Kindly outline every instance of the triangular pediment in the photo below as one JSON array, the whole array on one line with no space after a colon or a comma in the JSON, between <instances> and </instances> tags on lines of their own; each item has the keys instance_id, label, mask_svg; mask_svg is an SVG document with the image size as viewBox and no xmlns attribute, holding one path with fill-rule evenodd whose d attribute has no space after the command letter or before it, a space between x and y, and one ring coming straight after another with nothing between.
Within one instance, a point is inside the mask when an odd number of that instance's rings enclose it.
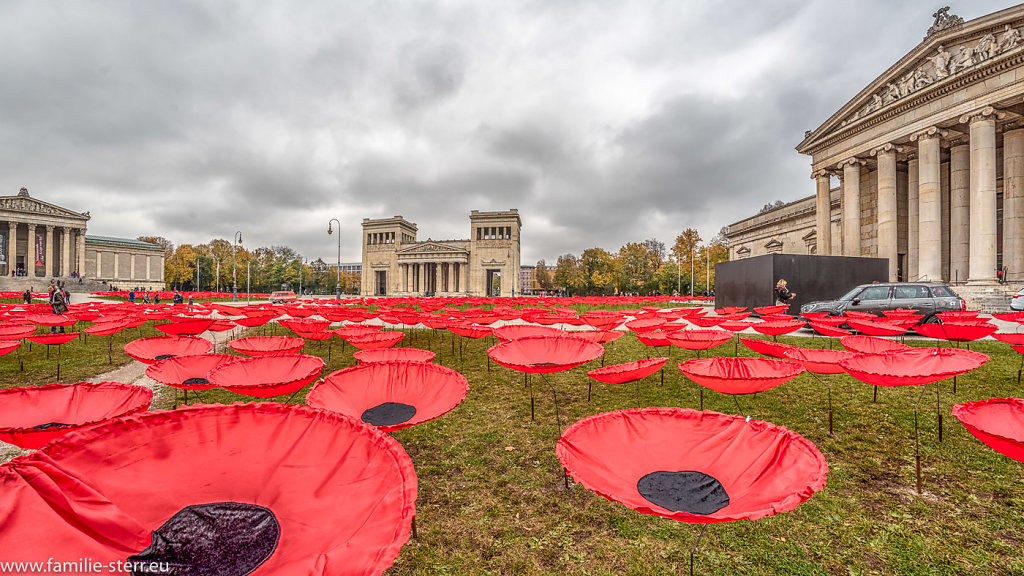
<instances>
[{"instance_id":1,"label":"triangular pediment","mask_svg":"<svg viewBox=\"0 0 1024 576\"><path fill-rule=\"evenodd\" d=\"M459 254L468 256L468 251L460 247L438 242L426 241L428 242L421 242L397 251L398 255L443 254Z\"/></svg>"},{"instance_id":2,"label":"triangular pediment","mask_svg":"<svg viewBox=\"0 0 1024 576\"><path fill-rule=\"evenodd\" d=\"M776 249L780 249L783 247L783 243L777 239L772 239L763 246L769 250Z\"/></svg>"},{"instance_id":3,"label":"triangular pediment","mask_svg":"<svg viewBox=\"0 0 1024 576\"><path fill-rule=\"evenodd\" d=\"M907 106L916 106L966 84L983 83L988 74L998 74L1007 60L1024 56L1024 5L1007 9L964 23L955 16L940 11L933 15L935 21L924 40L866 87L815 130L807 131L804 140L796 147L800 153L809 153L815 147L838 133L878 120Z\"/></svg>"},{"instance_id":4,"label":"triangular pediment","mask_svg":"<svg viewBox=\"0 0 1024 576\"><path fill-rule=\"evenodd\" d=\"M802 238L802 240L806 242L815 241L817 236L816 231L817 230L811 230L809 233L805 234Z\"/></svg>"},{"instance_id":5,"label":"triangular pediment","mask_svg":"<svg viewBox=\"0 0 1024 576\"><path fill-rule=\"evenodd\" d=\"M20 195L18 196L8 196L0 197L0 210L4 210L29 214L36 214L45 215L77 220L89 220L90 216L88 212L84 213L79 213L26 196Z\"/></svg>"}]
</instances>

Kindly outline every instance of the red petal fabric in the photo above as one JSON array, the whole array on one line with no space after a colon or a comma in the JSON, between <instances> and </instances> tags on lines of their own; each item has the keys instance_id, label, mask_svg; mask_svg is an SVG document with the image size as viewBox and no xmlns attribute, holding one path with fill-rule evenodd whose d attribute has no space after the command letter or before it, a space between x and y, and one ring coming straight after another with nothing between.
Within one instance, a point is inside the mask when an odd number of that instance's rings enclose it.
<instances>
[{"instance_id":1,"label":"red petal fabric","mask_svg":"<svg viewBox=\"0 0 1024 576\"><path fill-rule=\"evenodd\" d=\"M959 324L951 322L935 323L913 326L913 330L924 336L939 339L960 342L967 342L984 338L994 333L999 329L996 325L988 323L971 325L967 324Z\"/></svg>"},{"instance_id":2,"label":"red petal fabric","mask_svg":"<svg viewBox=\"0 0 1024 576\"><path fill-rule=\"evenodd\" d=\"M701 328L709 328L714 327L723 322L727 319L720 316L716 317L694 316L692 317L687 317L687 321Z\"/></svg>"},{"instance_id":3,"label":"red petal fabric","mask_svg":"<svg viewBox=\"0 0 1024 576\"><path fill-rule=\"evenodd\" d=\"M0 356L5 355L16 350L16 349L20 347L21 343L20 341L0 341Z\"/></svg>"},{"instance_id":4,"label":"red petal fabric","mask_svg":"<svg viewBox=\"0 0 1024 576\"><path fill-rule=\"evenodd\" d=\"M992 334L993 338L1012 345L1024 345L1024 333L1001 333L997 332Z\"/></svg>"},{"instance_id":5,"label":"red petal fabric","mask_svg":"<svg viewBox=\"0 0 1024 576\"><path fill-rule=\"evenodd\" d=\"M37 327L33 325L4 325L0 327L0 340L20 340L34 333Z\"/></svg>"},{"instance_id":6,"label":"red petal fabric","mask_svg":"<svg viewBox=\"0 0 1024 576\"><path fill-rule=\"evenodd\" d=\"M589 371L586 375L597 381L610 384L621 384L636 381L653 374L662 369L669 359L668 357L660 357L640 360L626 363L611 365Z\"/></svg>"},{"instance_id":7,"label":"red petal fabric","mask_svg":"<svg viewBox=\"0 0 1024 576\"><path fill-rule=\"evenodd\" d=\"M639 332L635 333L638 340L643 344L650 347L655 347L668 346L672 344L668 337L671 332L667 332L660 330L653 330L655 331Z\"/></svg>"},{"instance_id":8,"label":"red petal fabric","mask_svg":"<svg viewBox=\"0 0 1024 576\"><path fill-rule=\"evenodd\" d=\"M90 335L110 335L115 334L130 327L129 323L125 321L117 321L119 322L98 323L85 329L84 332Z\"/></svg>"},{"instance_id":9,"label":"red petal fabric","mask_svg":"<svg viewBox=\"0 0 1024 576\"><path fill-rule=\"evenodd\" d=\"M718 328L732 332L739 332L752 327L759 323L751 322L730 320L726 320L717 324Z\"/></svg>"},{"instance_id":10,"label":"red petal fabric","mask_svg":"<svg viewBox=\"0 0 1024 576\"><path fill-rule=\"evenodd\" d=\"M645 319L634 320L625 323L626 328L636 333L658 330L668 323L667 319L659 318L647 318Z\"/></svg>"},{"instance_id":11,"label":"red petal fabric","mask_svg":"<svg viewBox=\"0 0 1024 576\"><path fill-rule=\"evenodd\" d=\"M748 308L745 306L725 306L714 310L716 314L725 315L737 313L745 311Z\"/></svg>"},{"instance_id":12,"label":"red petal fabric","mask_svg":"<svg viewBox=\"0 0 1024 576\"><path fill-rule=\"evenodd\" d=\"M989 360L987 355L965 349L943 348L912 348L908 350L887 352L878 354L862 354L840 361L840 365L853 377L869 384L884 386L898 386L926 384L946 379L976 369Z\"/></svg>"},{"instance_id":13,"label":"red petal fabric","mask_svg":"<svg viewBox=\"0 0 1024 576\"><path fill-rule=\"evenodd\" d=\"M786 360L752 357L714 357L688 360L679 364L679 368L688 378L705 387L725 394L748 394L767 390L790 380L806 370L799 364Z\"/></svg>"},{"instance_id":14,"label":"red petal fabric","mask_svg":"<svg viewBox=\"0 0 1024 576\"><path fill-rule=\"evenodd\" d=\"M808 324L814 331L822 335L832 337L841 337L853 334L850 331L836 326L818 322L817 321L813 321Z\"/></svg>"},{"instance_id":15,"label":"red petal fabric","mask_svg":"<svg viewBox=\"0 0 1024 576\"><path fill-rule=\"evenodd\" d=\"M776 305L760 307L755 307L754 311L760 315L776 314L784 312L789 308L790 304L784 304L780 305Z\"/></svg>"},{"instance_id":16,"label":"red petal fabric","mask_svg":"<svg viewBox=\"0 0 1024 576\"><path fill-rule=\"evenodd\" d=\"M809 320L816 321L829 316L831 314L828 312L804 312L800 314Z\"/></svg>"},{"instance_id":17,"label":"red petal fabric","mask_svg":"<svg viewBox=\"0 0 1024 576\"><path fill-rule=\"evenodd\" d=\"M571 335L580 338L601 344L612 342L623 336L626 332L614 331L606 331L596 330L594 331L576 331L571 333Z\"/></svg>"},{"instance_id":18,"label":"red petal fabric","mask_svg":"<svg viewBox=\"0 0 1024 576\"><path fill-rule=\"evenodd\" d=\"M357 325L359 326L350 326L333 330L332 333L336 336L346 341L352 337L382 332L381 331L380 327Z\"/></svg>"},{"instance_id":19,"label":"red petal fabric","mask_svg":"<svg viewBox=\"0 0 1024 576\"><path fill-rule=\"evenodd\" d=\"M430 351L416 348L382 348L384 349L365 350L361 350L353 354L356 360L364 364L373 363L403 361L424 362L431 362L435 358L436 354Z\"/></svg>"},{"instance_id":20,"label":"red petal fabric","mask_svg":"<svg viewBox=\"0 0 1024 576\"><path fill-rule=\"evenodd\" d=\"M998 398L978 401L973 401L953 406L952 413L966 428L972 434L988 446L1017 461L1024 462L1024 399L1016 398Z\"/></svg>"},{"instance_id":21,"label":"red petal fabric","mask_svg":"<svg viewBox=\"0 0 1024 576\"><path fill-rule=\"evenodd\" d=\"M753 338L741 338L740 341L749 349L760 354L782 359L786 358L786 351L797 347L792 345Z\"/></svg>"},{"instance_id":22,"label":"red petal fabric","mask_svg":"<svg viewBox=\"0 0 1024 576\"><path fill-rule=\"evenodd\" d=\"M569 334L565 331L547 326L540 326L524 324L520 325L508 325L493 329L493 335L502 341L509 341L528 336L563 336Z\"/></svg>"},{"instance_id":23,"label":"red petal fabric","mask_svg":"<svg viewBox=\"0 0 1024 576\"><path fill-rule=\"evenodd\" d=\"M549 373L567 370L599 358L604 352L604 348L600 344L572 336L531 336L498 344L488 349L488 355L498 364L518 371L534 373Z\"/></svg>"},{"instance_id":24,"label":"red petal fabric","mask_svg":"<svg viewBox=\"0 0 1024 576\"><path fill-rule=\"evenodd\" d=\"M212 502L234 502L261 506L272 511L281 528L275 551L253 574L381 574L391 565L409 536L417 495L416 476L410 459L395 439L343 415L304 407L265 403L191 407L131 417L70 434L40 452L20 457L0 467L0 509L7 511L0 541L5 561L38 561L57 556L64 560L90 559L104 564L122 561L150 544L150 534L188 504Z\"/></svg>"},{"instance_id":25,"label":"red petal fabric","mask_svg":"<svg viewBox=\"0 0 1024 576\"><path fill-rule=\"evenodd\" d=\"M960 311L956 310L946 311L935 314L944 321L951 320L970 319L975 318L979 315L980 311L976 310L964 310Z\"/></svg>"},{"instance_id":26,"label":"red petal fabric","mask_svg":"<svg viewBox=\"0 0 1024 576\"><path fill-rule=\"evenodd\" d=\"M318 357L304 354L281 354L279 355L262 355L238 360L215 367L206 375L209 383L236 393L261 398L268 398L296 392L317 378L325 365L325 361Z\"/></svg>"},{"instance_id":27,"label":"red petal fabric","mask_svg":"<svg viewBox=\"0 0 1024 576\"><path fill-rule=\"evenodd\" d=\"M398 403L415 408L413 415L405 421L378 427L385 432L391 432L435 419L449 412L464 400L468 392L468 380L456 371L440 365L420 362L398 361L366 364L336 371L314 386L307 397L307 405L345 414L368 423L373 421L366 416L367 411L386 403Z\"/></svg>"},{"instance_id":28,"label":"red petal fabric","mask_svg":"<svg viewBox=\"0 0 1024 576\"><path fill-rule=\"evenodd\" d=\"M795 321L782 321L755 323L752 327L755 331L762 334L775 336L792 333L804 327L806 323L800 320Z\"/></svg>"},{"instance_id":29,"label":"red petal fabric","mask_svg":"<svg viewBox=\"0 0 1024 576\"><path fill-rule=\"evenodd\" d=\"M838 364L841 360L853 357L854 353L842 350L816 349L807 349L793 347L783 352L786 357L801 364L807 371L819 374L836 374L845 373L845 369Z\"/></svg>"},{"instance_id":30,"label":"red petal fabric","mask_svg":"<svg viewBox=\"0 0 1024 576\"><path fill-rule=\"evenodd\" d=\"M279 324L296 333L301 332L306 333L316 331L321 332L327 330L331 323L329 320L316 320L307 318L305 319L288 319L280 320Z\"/></svg>"},{"instance_id":31,"label":"red petal fabric","mask_svg":"<svg viewBox=\"0 0 1024 576\"><path fill-rule=\"evenodd\" d=\"M847 310L843 313L850 318L861 319L873 320L878 318L878 316L874 314L869 312L865 312L854 310Z\"/></svg>"},{"instance_id":32,"label":"red petal fabric","mask_svg":"<svg viewBox=\"0 0 1024 576\"><path fill-rule=\"evenodd\" d=\"M907 330L905 326L887 322L863 319L848 318L847 323L851 329L855 330L869 336L894 336L904 334Z\"/></svg>"},{"instance_id":33,"label":"red petal fabric","mask_svg":"<svg viewBox=\"0 0 1024 576\"><path fill-rule=\"evenodd\" d=\"M161 360L147 367L146 375L150 378L165 385L187 390L204 390L216 387L215 385L209 384L207 378L210 371L221 365L238 360L240 357L224 354L196 354L198 355L180 356ZM194 381L186 383L189 379Z\"/></svg>"},{"instance_id":34,"label":"red petal fabric","mask_svg":"<svg viewBox=\"0 0 1024 576\"><path fill-rule=\"evenodd\" d=\"M824 458L813 444L798 434L770 423L707 411L701 412L680 408L646 408L603 413L579 421L567 428L558 441L556 453L563 466L577 482L609 499L645 514L652 514L692 523L706 523L758 518L791 510L825 486L828 467ZM638 487L645 477L658 472L677 473L681 471L692 471L705 474L717 481L728 495L728 504L709 515L669 509L653 503L642 495Z\"/></svg>"},{"instance_id":35,"label":"red petal fabric","mask_svg":"<svg viewBox=\"0 0 1024 576\"><path fill-rule=\"evenodd\" d=\"M113 418L145 410L150 406L153 395L151 390L144 387L112 382L96 383L56 384L0 390L0 440L28 449L39 448L52 440L69 432ZM35 428L47 424L60 424L54 427Z\"/></svg>"},{"instance_id":36,"label":"red petal fabric","mask_svg":"<svg viewBox=\"0 0 1024 576\"><path fill-rule=\"evenodd\" d=\"M238 352L251 356L256 356L274 354L295 354L302 350L305 344L305 340L301 338L281 336L252 336L236 339L228 342L228 346Z\"/></svg>"},{"instance_id":37,"label":"red petal fabric","mask_svg":"<svg viewBox=\"0 0 1024 576\"><path fill-rule=\"evenodd\" d=\"M852 352L864 354L876 354L893 351L911 350L913 347L891 340L863 335L852 335L841 338L840 342L843 347Z\"/></svg>"},{"instance_id":38,"label":"red petal fabric","mask_svg":"<svg viewBox=\"0 0 1024 576\"><path fill-rule=\"evenodd\" d=\"M25 321L38 326L70 326L79 321L75 318L63 315L49 314L30 314L26 313L21 316Z\"/></svg>"},{"instance_id":39,"label":"red petal fabric","mask_svg":"<svg viewBox=\"0 0 1024 576\"><path fill-rule=\"evenodd\" d=\"M493 333L493 329L487 327L470 324L461 324L449 323L446 328L454 334L464 337L475 339L483 338Z\"/></svg>"},{"instance_id":40,"label":"red petal fabric","mask_svg":"<svg viewBox=\"0 0 1024 576\"><path fill-rule=\"evenodd\" d=\"M212 343L202 338L183 336L168 336L166 337L154 337L137 339L125 345L124 349L127 354L138 361L148 364L152 364L159 360L175 356L183 356L195 354L203 354L209 352L212 347Z\"/></svg>"},{"instance_id":41,"label":"red petal fabric","mask_svg":"<svg viewBox=\"0 0 1024 576\"><path fill-rule=\"evenodd\" d=\"M347 341L354 346L362 350L387 348L396 344L404 338L404 333L400 332L378 332L374 332L348 337Z\"/></svg>"},{"instance_id":42,"label":"red petal fabric","mask_svg":"<svg viewBox=\"0 0 1024 576\"><path fill-rule=\"evenodd\" d=\"M215 319L209 318L204 318L195 320L177 321L166 324L154 325L156 329L166 334L174 336L183 335L198 335L208 330L211 325L215 322Z\"/></svg>"},{"instance_id":43,"label":"red petal fabric","mask_svg":"<svg viewBox=\"0 0 1024 576\"><path fill-rule=\"evenodd\" d=\"M721 330L682 330L666 334L670 343L678 347L690 350L706 350L723 344L732 338L732 333Z\"/></svg>"},{"instance_id":44,"label":"red petal fabric","mask_svg":"<svg viewBox=\"0 0 1024 576\"><path fill-rule=\"evenodd\" d=\"M59 332L57 333L32 335L27 337L27 339L38 344L49 345L58 345L63 344L75 339L79 336L79 332Z\"/></svg>"}]
</instances>

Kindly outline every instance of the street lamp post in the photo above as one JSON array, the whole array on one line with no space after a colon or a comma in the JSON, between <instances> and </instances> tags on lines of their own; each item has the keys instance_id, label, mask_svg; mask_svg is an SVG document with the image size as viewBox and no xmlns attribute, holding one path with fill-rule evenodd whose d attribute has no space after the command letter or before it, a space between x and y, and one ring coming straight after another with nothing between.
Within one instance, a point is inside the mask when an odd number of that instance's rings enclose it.
<instances>
[{"instance_id":1,"label":"street lamp post","mask_svg":"<svg viewBox=\"0 0 1024 576\"><path fill-rule=\"evenodd\" d=\"M710 248L709 245L706 249L706 295L710 295L710 259L709 250Z\"/></svg>"},{"instance_id":2,"label":"street lamp post","mask_svg":"<svg viewBox=\"0 0 1024 576\"><path fill-rule=\"evenodd\" d=\"M216 278L215 283L216 285L215 292L219 293L219 269L220 259L216 258L215 257L216 263Z\"/></svg>"},{"instance_id":3,"label":"street lamp post","mask_svg":"<svg viewBox=\"0 0 1024 576\"><path fill-rule=\"evenodd\" d=\"M693 279L694 271L693 252L691 247L689 258L691 266L690 285L690 296L693 297L693 286L694 284Z\"/></svg>"},{"instance_id":4,"label":"street lamp post","mask_svg":"<svg viewBox=\"0 0 1024 576\"><path fill-rule=\"evenodd\" d=\"M251 283L250 285L251 272L250 274L251 266L251 261L247 261L247 268L246 291L246 297L247 305L249 305L250 301Z\"/></svg>"},{"instance_id":5,"label":"street lamp post","mask_svg":"<svg viewBox=\"0 0 1024 576\"><path fill-rule=\"evenodd\" d=\"M232 270L233 278L233 297L232 301L237 301L237 261L236 254L238 245L242 243L241 231L236 231L233 240L234 240L233 247L233 272Z\"/></svg>"},{"instance_id":6,"label":"street lamp post","mask_svg":"<svg viewBox=\"0 0 1024 576\"><path fill-rule=\"evenodd\" d=\"M337 274L336 297L339 301L341 296L340 273L340 245L341 241L340 234L340 220L332 218L329 221L328 235L333 234L332 225L333 222L337 222L339 230L338 239L337 262Z\"/></svg>"},{"instance_id":7,"label":"street lamp post","mask_svg":"<svg viewBox=\"0 0 1024 576\"><path fill-rule=\"evenodd\" d=\"M302 294L302 280L304 264L304 258L300 263L300 271L299 292L300 297Z\"/></svg>"}]
</instances>

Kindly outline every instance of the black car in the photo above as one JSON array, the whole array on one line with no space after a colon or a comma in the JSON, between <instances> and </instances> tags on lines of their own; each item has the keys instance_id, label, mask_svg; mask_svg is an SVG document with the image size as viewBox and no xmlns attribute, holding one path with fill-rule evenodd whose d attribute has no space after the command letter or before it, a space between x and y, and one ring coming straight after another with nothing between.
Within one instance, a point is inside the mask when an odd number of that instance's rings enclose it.
<instances>
[{"instance_id":1,"label":"black car","mask_svg":"<svg viewBox=\"0 0 1024 576\"><path fill-rule=\"evenodd\" d=\"M801 313L810 312L827 312L833 315L844 315L848 310L868 312L879 315L884 311L903 309L915 310L924 315L921 322L930 322L938 312L954 310L966 310L966 304L948 285L928 282L895 282L866 284L855 287L837 300L812 302L801 306Z\"/></svg>"}]
</instances>

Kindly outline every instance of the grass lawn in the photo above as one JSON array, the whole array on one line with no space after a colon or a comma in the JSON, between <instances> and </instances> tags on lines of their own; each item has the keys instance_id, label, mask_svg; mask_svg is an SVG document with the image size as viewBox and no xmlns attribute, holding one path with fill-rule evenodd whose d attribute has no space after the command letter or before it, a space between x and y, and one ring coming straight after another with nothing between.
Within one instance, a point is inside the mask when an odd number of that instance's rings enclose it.
<instances>
[{"instance_id":1,"label":"grass lawn","mask_svg":"<svg viewBox=\"0 0 1024 576\"><path fill-rule=\"evenodd\" d=\"M975 439L949 413L953 404L970 400L1023 395L1016 381L1021 356L999 341L971 345L992 358L984 367L957 379L957 393L952 393L952 381L940 382L939 410L945 418L942 444L937 438L936 385L928 385L919 411L924 494L915 493L913 409L921 387L882 388L873 404L871 387L844 375L818 377L808 374L756 396L733 397L705 391L704 408L763 420L795 430L819 447L831 467L827 486L793 511L760 519L710 525L697 552L696 574L1024 574L1024 464L1006 458ZM601 412L638 406L637 386L594 383L592 401L587 401L588 378L583 374L602 362L547 376L559 399L561 428L557 424L551 388L539 376L531 376L536 400L536 421L530 420L530 396L522 375L487 361L485 350L495 341L460 339L464 354L452 353L452 335L413 330L397 346L427 348L439 354L438 362L462 372L470 382L469 396L459 407L437 420L393 433L412 458L420 482L417 509L418 537L405 545L390 574L675 574L689 571L689 553L701 527L635 512L575 484L567 491L554 448L562 428L581 418ZM671 354L662 379L657 374L641 382L639 402L644 406L699 407L699 387L685 378L675 366L695 353L678 349L648 349L629 333L606 347L606 365ZM23 373L16 352L0 358L0 387L54 382L55 368L42 346L22 347ZM108 369L107 336L62 346L61 381L73 382ZM353 347L335 339L325 373L355 364ZM228 403L250 399L222 390L201 391L201 401ZM828 346L824 338L780 337L780 341L806 347ZM826 381L832 385L835 435L828 435ZM328 345L309 341L304 351L328 359ZM114 363L124 362L124 336L115 336ZM148 326L129 331L127 339L160 334ZM249 334L290 334L280 326L252 329ZM733 355L732 341L713 350L716 355ZM172 408L172 395L162 394L157 407ZM740 345L738 354L755 355ZM292 402L303 402L304 390Z\"/></svg>"}]
</instances>

